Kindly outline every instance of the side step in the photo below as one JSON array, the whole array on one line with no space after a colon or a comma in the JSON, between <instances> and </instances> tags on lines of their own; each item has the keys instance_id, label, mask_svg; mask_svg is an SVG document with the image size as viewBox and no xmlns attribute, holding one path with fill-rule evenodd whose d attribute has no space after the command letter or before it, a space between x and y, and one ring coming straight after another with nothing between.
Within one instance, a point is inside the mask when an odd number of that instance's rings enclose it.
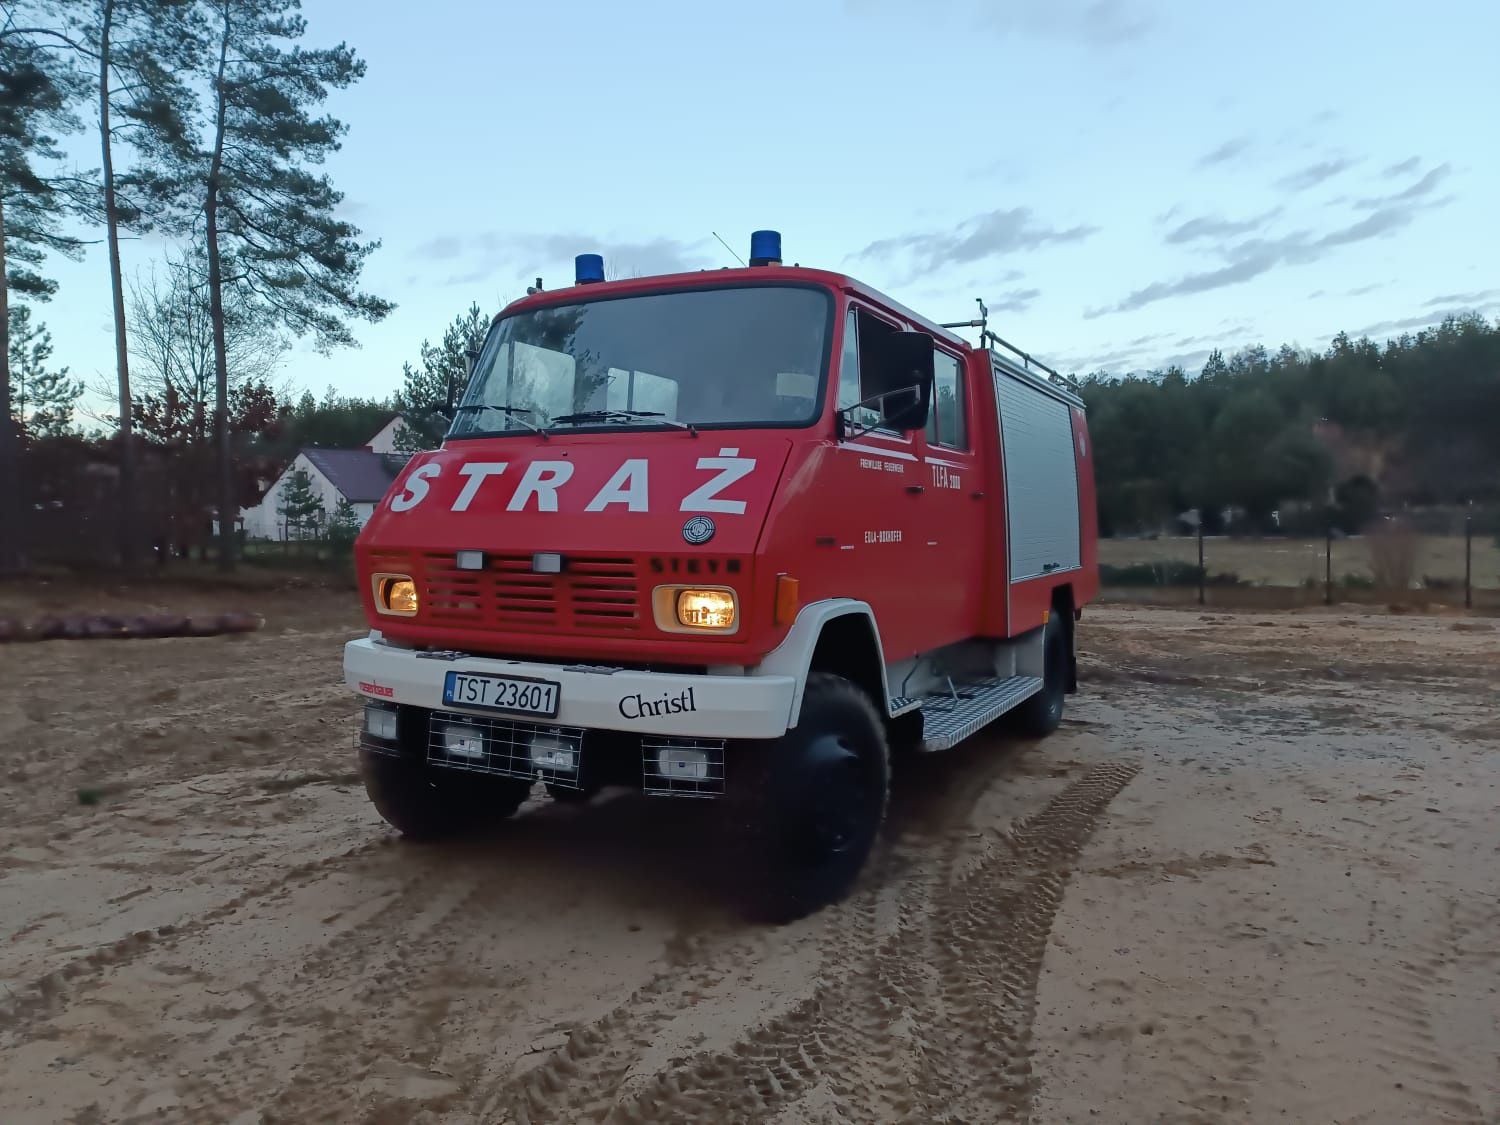
<instances>
[{"instance_id":1,"label":"side step","mask_svg":"<svg viewBox=\"0 0 1500 1125\"><path fill-rule=\"evenodd\" d=\"M924 737L918 749L925 752L946 750L974 734L985 726L1041 691L1045 685L1042 678L1028 675L972 681L955 685L956 695L944 692L930 694L921 701L920 709L924 720Z\"/></svg>"}]
</instances>

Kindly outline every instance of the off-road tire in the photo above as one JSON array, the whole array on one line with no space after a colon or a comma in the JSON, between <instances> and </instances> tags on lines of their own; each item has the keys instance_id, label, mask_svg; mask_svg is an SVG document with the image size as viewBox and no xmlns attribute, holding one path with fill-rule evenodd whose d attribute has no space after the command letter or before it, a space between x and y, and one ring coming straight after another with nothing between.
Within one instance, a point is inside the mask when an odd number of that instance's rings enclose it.
<instances>
[{"instance_id":1,"label":"off-road tire","mask_svg":"<svg viewBox=\"0 0 1500 1125\"><path fill-rule=\"evenodd\" d=\"M816 672L809 677L797 726L776 741L733 746L727 779L744 908L755 919L776 923L794 920L842 897L856 879L877 837L888 803L890 768L885 726L867 694L843 677Z\"/></svg>"},{"instance_id":2,"label":"off-road tire","mask_svg":"<svg viewBox=\"0 0 1500 1125\"><path fill-rule=\"evenodd\" d=\"M530 781L435 769L422 762L361 750L359 757L360 771L368 796L383 818L410 840L425 841L449 838L513 815L529 795L532 785Z\"/></svg>"},{"instance_id":3,"label":"off-road tire","mask_svg":"<svg viewBox=\"0 0 1500 1125\"><path fill-rule=\"evenodd\" d=\"M1054 608L1043 631L1044 683L1042 690L1012 711L1012 727L1016 733L1026 738L1042 738L1056 730L1062 721L1069 678L1070 652L1070 631L1064 618Z\"/></svg>"},{"instance_id":4,"label":"off-road tire","mask_svg":"<svg viewBox=\"0 0 1500 1125\"><path fill-rule=\"evenodd\" d=\"M569 787L550 781L544 783L546 791L551 798L558 803L579 805L588 803L597 794L598 790L593 788L584 789Z\"/></svg>"}]
</instances>

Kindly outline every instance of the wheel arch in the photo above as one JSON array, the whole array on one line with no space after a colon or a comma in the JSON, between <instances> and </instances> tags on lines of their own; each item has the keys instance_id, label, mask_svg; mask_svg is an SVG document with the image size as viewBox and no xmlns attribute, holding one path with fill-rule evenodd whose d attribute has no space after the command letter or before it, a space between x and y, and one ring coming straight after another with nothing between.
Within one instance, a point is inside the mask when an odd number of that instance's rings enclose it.
<instances>
[{"instance_id":1,"label":"wheel arch","mask_svg":"<svg viewBox=\"0 0 1500 1125\"><path fill-rule=\"evenodd\" d=\"M867 603L850 599L829 599L803 607L783 642L765 658L756 670L759 674L787 675L795 678L797 686L791 704L788 727L796 726L809 674L822 671L843 676L867 692L880 715L889 715L889 694L883 650L873 611Z\"/></svg>"}]
</instances>

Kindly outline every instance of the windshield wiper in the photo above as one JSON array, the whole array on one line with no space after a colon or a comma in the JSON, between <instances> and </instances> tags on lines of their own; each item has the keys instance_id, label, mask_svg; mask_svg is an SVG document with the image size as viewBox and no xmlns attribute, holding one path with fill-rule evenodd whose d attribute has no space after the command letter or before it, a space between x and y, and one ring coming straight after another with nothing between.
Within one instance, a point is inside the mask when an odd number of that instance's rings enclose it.
<instances>
[{"instance_id":1,"label":"windshield wiper","mask_svg":"<svg viewBox=\"0 0 1500 1125\"><path fill-rule=\"evenodd\" d=\"M593 421L603 421L649 419L676 428L683 429L696 436L696 428L691 424L667 417L663 412L622 409L602 409L557 416L552 419L553 424L576 424Z\"/></svg>"},{"instance_id":2,"label":"windshield wiper","mask_svg":"<svg viewBox=\"0 0 1500 1125\"><path fill-rule=\"evenodd\" d=\"M504 413L510 418L517 420L532 431L540 435L545 439L549 437L547 430L530 421L526 416L535 412L531 409L515 407L507 404L503 405L476 403L474 404L462 404L454 408L454 413L488 411L492 410Z\"/></svg>"}]
</instances>

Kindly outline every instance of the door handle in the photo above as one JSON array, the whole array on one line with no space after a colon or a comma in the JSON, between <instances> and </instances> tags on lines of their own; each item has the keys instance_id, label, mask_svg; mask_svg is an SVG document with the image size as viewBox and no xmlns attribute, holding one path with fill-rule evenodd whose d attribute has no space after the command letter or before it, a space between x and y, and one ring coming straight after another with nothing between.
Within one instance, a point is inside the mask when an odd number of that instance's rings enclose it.
<instances>
[{"instance_id":1,"label":"door handle","mask_svg":"<svg viewBox=\"0 0 1500 1125\"><path fill-rule=\"evenodd\" d=\"M916 495L921 494L926 491L924 486L916 484L906 486L906 492Z\"/></svg>"},{"instance_id":2,"label":"door handle","mask_svg":"<svg viewBox=\"0 0 1500 1125\"><path fill-rule=\"evenodd\" d=\"M986 494L982 491L975 491L971 492L971 499L978 500L983 499Z\"/></svg>"}]
</instances>

